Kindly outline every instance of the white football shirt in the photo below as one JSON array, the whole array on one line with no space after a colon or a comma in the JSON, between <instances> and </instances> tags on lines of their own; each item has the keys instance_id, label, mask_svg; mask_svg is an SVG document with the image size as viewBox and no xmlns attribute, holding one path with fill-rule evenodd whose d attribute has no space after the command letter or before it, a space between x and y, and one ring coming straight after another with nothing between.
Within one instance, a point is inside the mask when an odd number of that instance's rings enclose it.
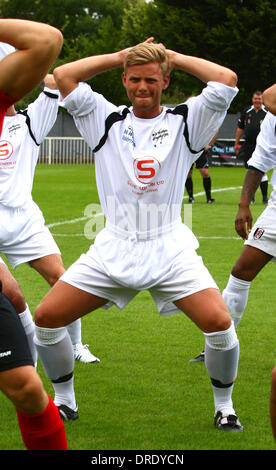
<instances>
[{"instance_id":1,"label":"white football shirt","mask_svg":"<svg viewBox=\"0 0 276 470\"><path fill-rule=\"evenodd\" d=\"M170 109L164 106L161 114L152 119L142 119L135 116L132 109L124 106L117 107L95 92L87 84L82 83L65 98L63 104L73 116L77 127L84 139L95 152L95 163L97 184L101 205L108 223L128 232L145 233L159 232L166 226L174 223L180 216L186 177L193 162L197 159L204 148L211 140L223 122L226 112L238 90L216 82L209 82L200 95L189 99L186 104ZM184 115L187 110L188 112L185 123Z\"/></svg>"},{"instance_id":2,"label":"white football shirt","mask_svg":"<svg viewBox=\"0 0 276 470\"><path fill-rule=\"evenodd\" d=\"M276 188L276 169L275 171L276 163L276 116L269 112L268 112L266 116L261 125L260 132L257 137L256 146L251 158L248 160L247 164L256 168L265 173L273 168L274 170L271 179L271 183L275 191Z\"/></svg>"},{"instance_id":3,"label":"white football shirt","mask_svg":"<svg viewBox=\"0 0 276 470\"><path fill-rule=\"evenodd\" d=\"M30 104L23 114L18 113L14 116L5 116L2 133L0 140L0 204L9 207L21 207L27 202L32 200L32 190L35 167L37 163L39 152L39 145L47 135L54 124L57 116L59 92L55 90L44 88L44 90L34 102ZM29 128L27 124L29 121Z\"/></svg>"}]
</instances>

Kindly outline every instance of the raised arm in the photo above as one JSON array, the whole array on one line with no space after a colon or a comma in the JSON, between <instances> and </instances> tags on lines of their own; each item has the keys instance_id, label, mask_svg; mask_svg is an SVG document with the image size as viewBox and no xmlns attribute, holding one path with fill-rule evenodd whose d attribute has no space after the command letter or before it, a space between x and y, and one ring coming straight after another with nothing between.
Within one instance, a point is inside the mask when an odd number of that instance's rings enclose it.
<instances>
[{"instance_id":1,"label":"raised arm","mask_svg":"<svg viewBox=\"0 0 276 470\"><path fill-rule=\"evenodd\" d=\"M89 57L65 64L56 68L53 73L54 73L55 80L61 93L64 98L74 90L78 86L79 82L85 81L100 73L122 66L123 66L123 56L120 51L115 53L113 53Z\"/></svg>"},{"instance_id":2,"label":"raised arm","mask_svg":"<svg viewBox=\"0 0 276 470\"><path fill-rule=\"evenodd\" d=\"M129 47L117 52L89 57L65 64L56 68L53 73L60 92L64 98L76 88L80 82L88 80L96 75L115 68L123 67L126 55L131 48ZM152 42L154 38L150 37L144 42Z\"/></svg>"},{"instance_id":3,"label":"raised arm","mask_svg":"<svg viewBox=\"0 0 276 470\"><path fill-rule=\"evenodd\" d=\"M54 75L60 91L64 98L77 87L79 82L87 80L100 73L119 67L123 67L124 63L125 57L130 48L127 48L120 51L113 53L89 57L57 67L54 71ZM237 75L231 70L227 68L197 57L187 56L167 49L170 67L170 72L175 68L183 70L194 75L206 83L211 80L220 82L232 87L235 87L237 83ZM154 38L150 37L144 42L152 42Z\"/></svg>"},{"instance_id":4,"label":"raised arm","mask_svg":"<svg viewBox=\"0 0 276 470\"><path fill-rule=\"evenodd\" d=\"M46 75L61 50L63 40L61 32L55 28L46 24L17 19L0 19L0 41L7 43L15 47L16 51L6 56L0 63L0 90L12 98L16 100L20 99L38 85Z\"/></svg>"},{"instance_id":5,"label":"raised arm","mask_svg":"<svg viewBox=\"0 0 276 470\"><path fill-rule=\"evenodd\" d=\"M276 115L276 83L269 88L267 89L263 92L263 101L266 108L269 111L273 114Z\"/></svg>"},{"instance_id":6,"label":"raised arm","mask_svg":"<svg viewBox=\"0 0 276 470\"><path fill-rule=\"evenodd\" d=\"M209 81L214 81L222 83L231 87L235 87L237 84L237 76L235 72L228 68L206 60L201 58L181 54L171 50L167 50L169 57L170 66L170 70L173 70L175 68L180 69L199 78L202 81L206 83Z\"/></svg>"}]
</instances>

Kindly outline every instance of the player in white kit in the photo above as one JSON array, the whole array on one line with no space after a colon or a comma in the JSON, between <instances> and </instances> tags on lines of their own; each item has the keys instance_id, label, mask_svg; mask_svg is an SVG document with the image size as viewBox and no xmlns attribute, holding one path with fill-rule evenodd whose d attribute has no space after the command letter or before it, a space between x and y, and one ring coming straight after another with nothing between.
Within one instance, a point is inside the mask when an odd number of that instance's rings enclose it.
<instances>
[{"instance_id":1,"label":"player in white kit","mask_svg":"<svg viewBox=\"0 0 276 470\"><path fill-rule=\"evenodd\" d=\"M235 227L237 232L245 241L240 255L233 267L227 285L223 291L222 295L233 320L235 327L237 327L242 318L247 305L251 283L268 262L276 260L276 139L276 117L269 110L274 110L273 106L276 102L276 85L267 89L263 94L268 112L265 117L261 125L260 132L257 138L256 147L251 157L248 161L248 169L245 176L237 216L236 214ZM250 204L264 174L273 168L271 179L271 183L273 187L270 197L268 205L252 225L253 220L250 208ZM202 351L198 356L190 362L204 360L204 351Z\"/></svg>"},{"instance_id":2,"label":"player in white kit","mask_svg":"<svg viewBox=\"0 0 276 470\"><path fill-rule=\"evenodd\" d=\"M264 101L268 112L262 124L254 153L248 162L248 168L244 182L235 223L237 232L245 241L240 257L236 262L233 268L223 295L236 327L241 319L244 311L246 307L251 283L258 274L270 260L275 261L276 257L276 144L276 115L271 113L276 111L275 107L276 99L276 84L266 90L263 94ZM260 215L252 227L252 215L250 209L250 199L254 193L264 173L272 169L271 183L273 187L267 207Z\"/></svg>"},{"instance_id":3,"label":"player in white kit","mask_svg":"<svg viewBox=\"0 0 276 470\"><path fill-rule=\"evenodd\" d=\"M160 314L167 315L183 310L204 333L206 338L206 367L212 381L215 405L215 426L224 431L239 431L243 429L232 404L232 391L238 368L239 342L229 314L216 284L196 252L198 242L190 229L181 222L181 208L186 177L191 166L223 122L227 109L238 91L236 74L231 70L199 58L183 55L152 42L150 37L145 43L115 53L86 58L55 69L54 75L64 101L64 105L73 116L79 131L94 151L97 184L101 205L106 218L106 227L97 235L94 245L72 265L44 298L35 313L36 331L35 341L47 376L52 380L56 395L55 403L67 404L68 418L74 419L77 408L73 382L73 354L65 325L97 308L114 304L121 309L141 290L148 289L155 301ZM172 109L160 106L162 91L169 86L169 73L175 67L194 75L207 84L200 95ZM115 106L82 82L99 73L124 65L122 80L132 106Z\"/></svg>"},{"instance_id":4,"label":"player in white kit","mask_svg":"<svg viewBox=\"0 0 276 470\"><path fill-rule=\"evenodd\" d=\"M47 74L43 82L43 91L36 100L23 111L16 112L15 108L12 104L5 113L0 144L0 252L6 255L8 260L14 269L22 263L27 263L41 274L51 286L55 283L65 270L59 249L52 235L46 226L42 212L32 198L32 190L34 174L38 158L40 145L55 123L59 106L59 93L53 75ZM33 341L34 325L31 313L17 282L12 275L2 259L0 257L0 276L3 286L3 292L12 302L18 313L28 339L34 362L35 364L37 353ZM68 326L76 357L83 362L100 362L88 349L86 345L82 345L81 334L81 319ZM0 43L0 59L14 52L16 48L4 43Z\"/></svg>"},{"instance_id":5,"label":"player in white kit","mask_svg":"<svg viewBox=\"0 0 276 470\"><path fill-rule=\"evenodd\" d=\"M0 296L0 390L8 397L15 407L22 439L28 450L63 450L68 449L64 426L57 408L50 397L46 392L40 379L34 367L33 361L24 330L14 307L8 298L1 291ZM0 40L14 47L17 50L0 61L0 138L5 114L8 108L39 84L60 52L63 41L61 32L48 25L24 20L0 18ZM3 283L0 276L0 292Z\"/></svg>"}]
</instances>

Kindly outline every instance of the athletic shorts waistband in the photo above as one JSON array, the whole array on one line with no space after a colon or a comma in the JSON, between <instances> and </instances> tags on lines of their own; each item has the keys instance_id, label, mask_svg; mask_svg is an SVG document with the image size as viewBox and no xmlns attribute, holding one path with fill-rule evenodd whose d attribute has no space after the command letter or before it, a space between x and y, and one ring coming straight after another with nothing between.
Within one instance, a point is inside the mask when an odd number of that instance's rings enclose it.
<instances>
[{"instance_id":1,"label":"athletic shorts waistband","mask_svg":"<svg viewBox=\"0 0 276 470\"><path fill-rule=\"evenodd\" d=\"M131 231L125 230L118 226L116 226L106 220L106 229L112 233L117 237L123 239L128 239L140 241L151 240L158 238L173 231L182 225L181 216L174 221L169 224L164 225L160 226L148 231Z\"/></svg>"}]
</instances>

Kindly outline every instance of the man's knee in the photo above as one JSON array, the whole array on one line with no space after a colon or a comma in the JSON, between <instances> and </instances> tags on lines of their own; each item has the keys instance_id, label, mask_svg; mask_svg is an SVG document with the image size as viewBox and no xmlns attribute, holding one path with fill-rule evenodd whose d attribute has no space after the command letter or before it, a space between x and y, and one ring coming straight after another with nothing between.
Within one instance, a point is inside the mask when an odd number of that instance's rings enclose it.
<instances>
[{"instance_id":1,"label":"man's knee","mask_svg":"<svg viewBox=\"0 0 276 470\"><path fill-rule=\"evenodd\" d=\"M48 276L47 280L50 286L53 287L59 279L64 272L64 270L60 270L52 273Z\"/></svg>"},{"instance_id":2,"label":"man's knee","mask_svg":"<svg viewBox=\"0 0 276 470\"><path fill-rule=\"evenodd\" d=\"M35 325L44 328L51 327L50 321L50 317L48 309L42 304L41 304L35 309L34 316Z\"/></svg>"},{"instance_id":3,"label":"man's knee","mask_svg":"<svg viewBox=\"0 0 276 470\"><path fill-rule=\"evenodd\" d=\"M5 281L3 284L2 292L9 299L14 306L17 313L22 313L26 308L26 303L23 295L19 287L18 283L14 279L14 283L5 284Z\"/></svg>"},{"instance_id":4,"label":"man's knee","mask_svg":"<svg viewBox=\"0 0 276 470\"><path fill-rule=\"evenodd\" d=\"M14 378L15 379L9 381L2 390L6 395L12 402L16 408L24 412L29 414L38 413L41 407L41 402L45 393L41 380L35 370L31 365L27 367L22 368L22 374L17 368L18 372Z\"/></svg>"},{"instance_id":5,"label":"man's knee","mask_svg":"<svg viewBox=\"0 0 276 470\"><path fill-rule=\"evenodd\" d=\"M204 330L207 333L222 332L231 327L232 321L231 317L225 306L225 310L221 311L220 311L217 315L215 311L214 313L208 320L208 324Z\"/></svg>"}]
</instances>

